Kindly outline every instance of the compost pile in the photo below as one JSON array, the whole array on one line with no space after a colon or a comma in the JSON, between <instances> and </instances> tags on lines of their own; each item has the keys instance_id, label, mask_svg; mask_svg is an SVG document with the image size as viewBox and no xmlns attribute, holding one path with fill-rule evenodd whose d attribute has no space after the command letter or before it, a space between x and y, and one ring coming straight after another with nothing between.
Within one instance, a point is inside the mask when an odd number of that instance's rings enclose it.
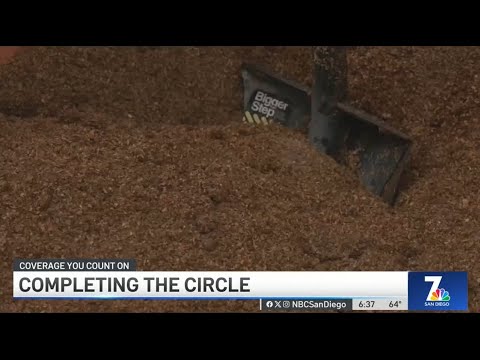
<instances>
[{"instance_id":1,"label":"compost pile","mask_svg":"<svg viewBox=\"0 0 480 360\"><path fill-rule=\"evenodd\" d=\"M0 285L0 312L44 311L258 311L257 302L63 301L12 301L11 266L14 258L135 258L139 270L460 270L469 272L470 309L479 308L480 265L477 260L480 248L479 199L480 78L474 73L480 62L480 48L416 47L356 48L349 56L351 94L357 106L379 116L411 136L415 143L412 164L406 175L397 207L391 208L362 188L353 173L315 151L302 134L276 126L258 127L242 124L242 90L239 70L242 60L267 65L284 76L311 86L312 61L310 48L256 47L255 48L39 48L21 55L14 63L0 67Z\"/></svg>"}]
</instances>

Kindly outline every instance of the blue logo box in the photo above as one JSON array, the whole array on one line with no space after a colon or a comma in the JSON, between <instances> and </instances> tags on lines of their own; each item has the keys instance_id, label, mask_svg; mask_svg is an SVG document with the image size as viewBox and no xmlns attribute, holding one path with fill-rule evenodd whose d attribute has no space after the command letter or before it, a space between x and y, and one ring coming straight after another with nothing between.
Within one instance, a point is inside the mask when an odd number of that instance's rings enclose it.
<instances>
[{"instance_id":1,"label":"blue logo box","mask_svg":"<svg viewBox=\"0 0 480 360\"><path fill-rule=\"evenodd\" d=\"M408 310L437 311L468 311L468 279L467 272L409 272L408 277Z\"/></svg>"}]
</instances>

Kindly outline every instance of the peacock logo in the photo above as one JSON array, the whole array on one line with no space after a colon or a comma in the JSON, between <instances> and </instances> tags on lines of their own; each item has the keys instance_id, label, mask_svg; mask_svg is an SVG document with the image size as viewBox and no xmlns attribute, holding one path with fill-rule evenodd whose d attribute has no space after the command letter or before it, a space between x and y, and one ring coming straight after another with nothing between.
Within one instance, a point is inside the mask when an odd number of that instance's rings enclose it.
<instances>
[{"instance_id":1,"label":"peacock logo","mask_svg":"<svg viewBox=\"0 0 480 360\"><path fill-rule=\"evenodd\" d=\"M440 288L440 284L442 279L442 276L425 276L425 282L431 282L432 284L431 288L426 299L426 301L438 302L447 302L451 300L450 293L443 288Z\"/></svg>"},{"instance_id":2,"label":"peacock logo","mask_svg":"<svg viewBox=\"0 0 480 360\"><path fill-rule=\"evenodd\" d=\"M450 297L449 292L442 288L443 289L438 289L430 294L429 300L427 301L450 301Z\"/></svg>"}]
</instances>

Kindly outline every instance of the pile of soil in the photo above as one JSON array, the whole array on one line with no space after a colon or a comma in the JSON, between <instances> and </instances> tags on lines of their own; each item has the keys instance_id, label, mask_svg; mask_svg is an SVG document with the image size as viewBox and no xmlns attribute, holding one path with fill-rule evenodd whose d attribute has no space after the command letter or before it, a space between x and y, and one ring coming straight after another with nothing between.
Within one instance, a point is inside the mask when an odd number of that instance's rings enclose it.
<instances>
[{"instance_id":1,"label":"pile of soil","mask_svg":"<svg viewBox=\"0 0 480 360\"><path fill-rule=\"evenodd\" d=\"M480 48L445 48L416 47L356 48L349 56L351 95L360 107L385 119L415 139L414 155L397 206L392 209L362 188L352 172L313 150L304 136L277 126L257 128L241 123L242 94L239 68L242 60L266 64L292 79L309 84L311 71L311 51L307 48L169 48L165 49L125 48L41 48L24 54L14 63L0 67L0 284L0 311L259 311L257 302L51 301L12 301L11 268L13 258L135 258L140 270L468 270L471 311L479 308L480 266L476 260L480 247L478 129L480 79L475 74L476 64L480 63Z\"/></svg>"}]
</instances>

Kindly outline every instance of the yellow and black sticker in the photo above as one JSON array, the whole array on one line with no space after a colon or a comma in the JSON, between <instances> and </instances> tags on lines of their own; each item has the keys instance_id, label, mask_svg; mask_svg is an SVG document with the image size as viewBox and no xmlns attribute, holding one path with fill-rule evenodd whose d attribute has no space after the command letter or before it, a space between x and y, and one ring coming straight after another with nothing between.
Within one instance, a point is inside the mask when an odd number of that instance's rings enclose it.
<instances>
[{"instance_id":1,"label":"yellow and black sticker","mask_svg":"<svg viewBox=\"0 0 480 360\"><path fill-rule=\"evenodd\" d=\"M251 114L251 113L247 111L244 116L243 118L243 122L252 124L261 125L268 125L273 123L273 119L268 119L264 116L260 117L259 115L255 113Z\"/></svg>"}]
</instances>

